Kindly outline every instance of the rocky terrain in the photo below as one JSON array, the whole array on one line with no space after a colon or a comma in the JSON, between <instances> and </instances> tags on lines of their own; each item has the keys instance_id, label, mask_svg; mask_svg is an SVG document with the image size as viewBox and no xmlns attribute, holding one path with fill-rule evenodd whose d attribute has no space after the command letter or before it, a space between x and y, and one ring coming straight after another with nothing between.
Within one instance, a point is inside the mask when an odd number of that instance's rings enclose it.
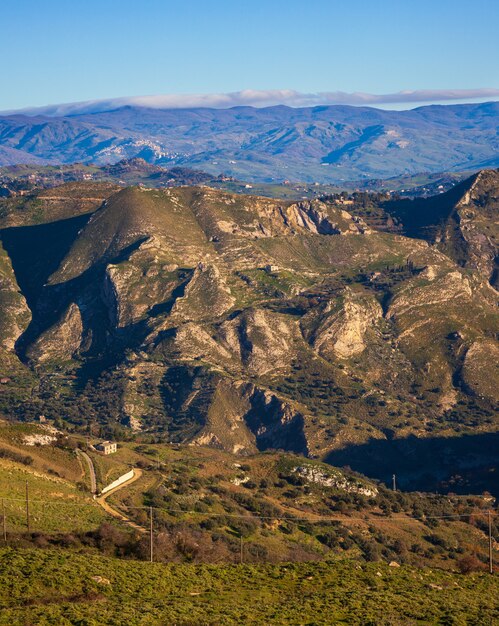
<instances>
[{"instance_id":1,"label":"rocky terrain","mask_svg":"<svg viewBox=\"0 0 499 626\"><path fill-rule=\"evenodd\" d=\"M493 468L497 433L497 300L496 281L498 172L488 170L429 200L378 202L376 215L396 218L399 231L379 230L367 212L337 200L281 201L263 197L234 195L207 187L141 188L94 182L73 183L24 196L0 200L1 236L0 272L2 377L0 412L10 419L30 420L41 414L86 432L210 446L241 455L277 448L351 467L386 481L396 471L403 486L460 490L495 488Z\"/></svg>"},{"instance_id":2,"label":"rocky terrain","mask_svg":"<svg viewBox=\"0 0 499 626\"><path fill-rule=\"evenodd\" d=\"M436 245L462 267L478 270L492 284L497 286L498 274L497 240L499 236L499 225L498 212L499 204L498 175L496 170L484 170L464 182L459 184L442 196L425 199L404 200L392 203L386 206L390 213L400 218L405 226L404 230L409 236L420 237Z\"/></svg>"}]
</instances>

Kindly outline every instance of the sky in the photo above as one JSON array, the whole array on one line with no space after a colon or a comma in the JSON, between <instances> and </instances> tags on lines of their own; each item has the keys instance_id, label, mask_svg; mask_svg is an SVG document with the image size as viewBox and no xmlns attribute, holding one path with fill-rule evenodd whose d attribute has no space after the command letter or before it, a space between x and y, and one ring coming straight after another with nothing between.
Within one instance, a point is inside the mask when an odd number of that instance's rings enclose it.
<instances>
[{"instance_id":1,"label":"sky","mask_svg":"<svg viewBox=\"0 0 499 626\"><path fill-rule=\"evenodd\" d=\"M193 95L202 95L201 104L221 106L244 103L261 105L281 102L292 105L334 102L379 104L395 108L416 106L424 96L430 101L464 101L471 95L482 100L499 100L499 2L492 0L174 0L3 0L0 7L1 111L57 104L143 96L169 96L172 106L190 105Z\"/></svg>"}]
</instances>

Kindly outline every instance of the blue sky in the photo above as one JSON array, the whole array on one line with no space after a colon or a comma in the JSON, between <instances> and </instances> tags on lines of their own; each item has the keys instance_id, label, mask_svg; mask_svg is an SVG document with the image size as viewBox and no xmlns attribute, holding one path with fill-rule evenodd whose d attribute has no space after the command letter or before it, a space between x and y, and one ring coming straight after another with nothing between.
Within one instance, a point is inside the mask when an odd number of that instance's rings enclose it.
<instances>
[{"instance_id":1,"label":"blue sky","mask_svg":"<svg viewBox=\"0 0 499 626\"><path fill-rule=\"evenodd\" d=\"M2 76L0 110L59 103L156 94L217 94L247 90L294 90L308 94L320 92L364 92L370 94L387 94L403 90L499 88L499 2L495 0L345 0L282 0L183 0L98 0L3 0L0 8Z\"/></svg>"}]
</instances>

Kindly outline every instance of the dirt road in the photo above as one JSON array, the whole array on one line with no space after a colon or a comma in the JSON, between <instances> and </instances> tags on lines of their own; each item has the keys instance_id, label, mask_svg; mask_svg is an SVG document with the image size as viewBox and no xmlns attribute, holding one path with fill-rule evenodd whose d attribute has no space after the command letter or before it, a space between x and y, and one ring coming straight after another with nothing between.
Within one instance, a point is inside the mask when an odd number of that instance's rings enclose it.
<instances>
[{"instance_id":1,"label":"dirt road","mask_svg":"<svg viewBox=\"0 0 499 626\"><path fill-rule=\"evenodd\" d=\"M124 483L118 486L106 493L96 498L96 501L107 513L125 523L132 528L143 533L147 532L146 529L131 520L123 514L111 506L106 500L110 496L119 490L130 485L142 476L142 471L138 467L133 469L134 474L132 478Z\"/></svg>"}]
</instances>

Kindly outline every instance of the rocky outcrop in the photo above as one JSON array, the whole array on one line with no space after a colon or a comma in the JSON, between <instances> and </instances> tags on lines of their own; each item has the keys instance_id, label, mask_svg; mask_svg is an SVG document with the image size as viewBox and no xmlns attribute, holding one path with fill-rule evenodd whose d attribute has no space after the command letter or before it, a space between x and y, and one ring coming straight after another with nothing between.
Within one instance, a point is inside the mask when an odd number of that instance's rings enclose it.
<instances>
[{"instance_id":1,"label":"rocky outcrop","mask_svg":"<svg viewBox=\"0 0 499 626\"><path fill-rule=\"evenodd\" d=\"M219 328L218 336L222 345L237 358L247 372L251 374L263 375L287 368L293 352L293 331L281 316L266 310L252 308L225 322Z\"/></svg>"},{"instance_id":2,"label":"rocky outcrop","mask_svg":"<svg viewBox=\"0 0 499 626\"><path fill-rule=\"evenodd\" d=\"M215 368L224 366L232 361L234 354L225 346L211 333L201 325L193 322L188 322L175 329L174 339L172 343L172 353L177 358L181 360L193 361L193 360L209 362L213 364Z\"/></svg>"},{"instance_id":3,"label":"rocky outcrop","mask_svg":"<svg viewBox=\"0 0 499 626\"><path fill-rule=\"evenodd\" d=\"M308 454L308 446L304 431L304 415L289 403L269 391L251 387L251 409L245 416L245 421L255 437L258 449L263 450L271 448L287 450L304 454Z\"/></svg>"},{"instance_id":4,"label":"rocky outcrop","mask_svg":"<svg viewBox=\"0 0 499 626\"><path fill-rule=\"evenodd\" d=\"M168 302L173 299L175 290L180 288L186 279L183 272L179 272L176 265L164 263L142 252L134 254L125 262L118 264L110 264L106 267L102 290L103 298L107 306L112 327L121 329L131 325L145 318L158 307L169 308Z\"/></svg>"},{"instance_id":5,"label":"rocky outcrop","mask_svg":"<svg viewBox=\"0 0 499 626\"><path fill-rule=\"evenodd\" d=\"M186 415L191 415L200 426L193 435L186 440L194 445L200 445L216 447L235 454L251 454L259 450L274 448L307 453L307 444L304 432L304 415L291 404L272 392L258 387L253 384L224 377L216 377L212 385L201 388L195 378L185 392L182 410ZM199 409L199 395L205 393L204 410L194 416Z\"/></svg>"},{"instance_id":6,"label":"rocky outcrop","mask_svg":"<svg viewBox=\"0 0 499 626\"><path fill-rule=\"evenodd\" d=\"M474 342L467 350L461 374L462 380L467 389L477 396L489 399L493 401L497 400L497 392L499 388L499 347L495 341L491 339L485 339Z\"/></svg>"},{"instance_id":7,"label":"rocky outcrop","mask_svg":"<svg viewBox=\"0 0 499 626\"><path fill-rule=\"evenodd\" d=\"M193 445L205 445L214 446L235 454L251 454L257 452L256 438L247 425L245 417L251 407L251 388L245 383L231 381L227 379L221 379L213 393L205 419L205 425L202 431L192 441Z\"/></svg>"},{"instance_id":8,"label":"rocky outcrop","mask_svg":"<svg viewBox=\"0 0 499 626\"><path fill-rule=\"evenodd\" d=\"M347 211L334 208L319 201L303 201L292 205L284 209L282 213L286 226L297 230L302 229L316 234L331 235L352 235L367 234L372 232L362 219L357 217L355 218Z\"/></svg>"},{"instance_id":9,"label":"rocky outcrop","mask_svg":"<svg viewBox=\"0 0 499 626\"><path fill-rule=\"evenodd\" d=\"M187 320L196 320L219 317L229 310L233 305L235 300L223 276L218 267L200 262L194 271L185 288L184 294L175 301L172 310L172 315Z\"/></svg>"},{"instance_id":10,"label":"rocky outcrop","mask_svg":"<svg viewBox=\"0 0 499 626\"><path fill-rule=\"evenodd\" d=\"M315 323L315 329L307 334L315 350L323 357L329 359L339 358L345 360L361 353L365 350L369 330L373 329L376 323L383 315L382 308L376 299L372 296L361 293L356 293L350 289L346 289L341 297L328 303L320 315L313 314L318 319Z\"/></svg>"},{"instance_id":11,"label":"rocky outcrop","mask_svg":"<svg viewBox=\"0 0 499 626\"><path fill-rule=\"evenodd\" d=\"M204 326L200 323L190 322L180 325L171 331L168 338L159 342L156 350L172 358L186 362L195 361L210 364L211 368L240 376L259 376L286 371L295 352L295 342L298 335L293 325L284 317L263 309L249 309L213 327Z\"/></svg>"},{"instance_id":12,"label":"rocky outcrop","mask_svg":"<svg viewBox=\"0 0 499 626\"><path fill-rule=\"evenodd\" d=\"M467 267L476 269L495 286L499 286L499 171L483 170L477 174L471 186L456 206L455 211L448 222L443 235L442 242L444 249L448 249L459 262Z\"/></svg>"},{"instance_id":13,"label":"rocky outcrop","mask_svg":"<svg viewBox=\"0 0 499 626\"><path fill-rule=\"evenodd\" d=\"M350 476L346 476L338 470L326 468L322 465L314 465L309 464L305 465L294 467L294 472L308 481L314 483L341 491L345 491L349 493L357 493L369 497L374 497L378 494L378 490L374 486L356 479Z\"/></svg>"},{"instance_id":14,"label":"rocky outcrop","mask_svg":"<svg viewBox=\"0 0 499 626\"><path fill-rule=\"evenodd\" d=\"M372 232L362 219L353 216L346 211L318 200L284 203L264 198L252 197L246 198L244 207L240 206L240 201L229 194L217 194L213 190L205 189L196 195L193 205L195 214L211 241L215 242L232 237L247 239L257 239L304 234L338 235L367 234ZM214 200L218 203L216 209L208 205Z\"/></svg>"},{"instance_id":15,"label":"rocky outcrop","mask_svg":"<svg viewBox=\"0 0 499 626\"><path fill-rule=\"evenodd\" d=\"M18 339L27 328L31 319L31 312L27 304L25 297L21 293L15 277L11 262L7 254L0 244L0 348L12 352Z\"/></svg>"},{"instance_id":16,"label":"rocky outcrop","mask_svg":"<svg viewBox=\"0 0 499 626\"><path fill-rule=\"evenodd\" d=\"M436 268L431 266L424 271L418 280L414 280L398 292L389 306L387 313L387 318L396 320L400 322L412 320L420 322L432 322L432 316L428 314L430 307L441 307L464 306L473 299L473 293L472 284L467 276L457 269L446 271L445 267ZM419 327L409 325L404 330L405 335L411 333Z\"/></svg>"},{"instance_id":17,"label":"rocky outcrop","mask_svg":"<svg viewBox=\"0 0 499 626\"><path fill-rule=\"evenodd\" d=\"M57 322L52 326L41 334L34 343L30 345L27 351L27 356L30 361L39 364L62 362L68 361L78 354L82 342L83 326L81 313L77 304L71 303Z\"/></svg>"}]
</instances>

